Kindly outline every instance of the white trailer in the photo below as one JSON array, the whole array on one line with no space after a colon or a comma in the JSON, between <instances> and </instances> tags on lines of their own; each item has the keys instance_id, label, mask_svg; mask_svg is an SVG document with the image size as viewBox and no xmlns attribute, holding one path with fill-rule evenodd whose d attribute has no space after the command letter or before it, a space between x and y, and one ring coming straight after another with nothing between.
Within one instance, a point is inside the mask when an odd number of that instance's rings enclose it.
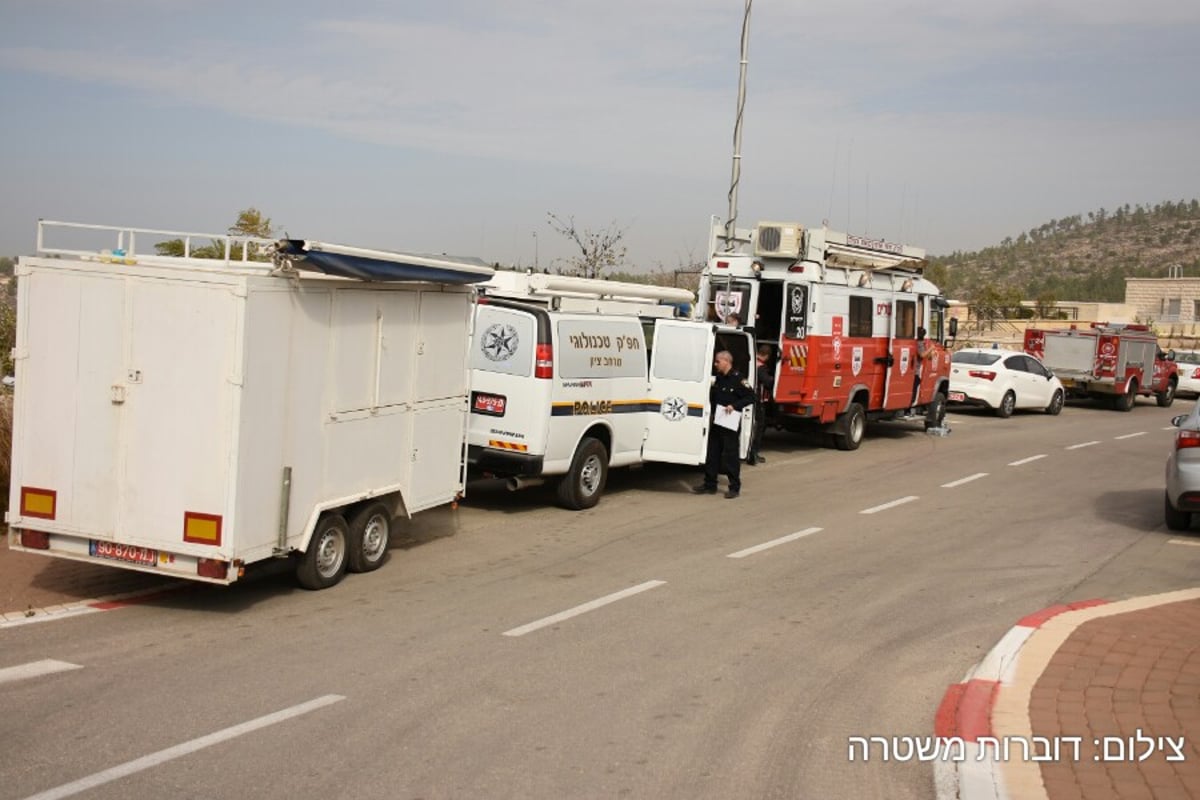
<instances>
[{"instance_id":1,"label":"white trailer","mask_svg":"<svg viewBox=\"0 0 1200 800\"><path fill-rule=\"evenodd\" d=\"M463 445L468 417L468 352L475 283L493 272L480 262L404 255L293 240L278 243L232 237L41 222L38 256L18 260L18 307L9 544L14 549L223 584L235 582L251 563L294 556L301 585L319 589L338 582L346 571L369 571L385 559L393 518L456 501L464 489ZM118 236L112 250L51 248L46 237ZM174 237L186 243L181 257L139 254L137 243ZM192 243L205 237L224 244L224 260L190 258ZM252 261L254 250L271 253L273 261Z\"/></svg>"}]
</instances>

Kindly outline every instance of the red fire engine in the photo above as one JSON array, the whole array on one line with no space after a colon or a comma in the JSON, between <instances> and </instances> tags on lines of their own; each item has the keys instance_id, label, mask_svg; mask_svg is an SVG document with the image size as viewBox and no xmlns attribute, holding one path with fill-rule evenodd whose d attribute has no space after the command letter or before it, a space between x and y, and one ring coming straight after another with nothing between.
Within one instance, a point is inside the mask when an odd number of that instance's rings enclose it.
<instances>
[{"instance_id":1,"label":"red fire engine","mask_svg":"<svg viewBox=\"0 0 1200 800\"><path fill-rule=\"evenodd\" d=\"M925 253L923 249L791 223L762 222L750 231L737 230L727 241L715 223L710 238L710 258L702 274L696 316L721 324L736 314L741 325L754 331L756 344L770 346L775 379L769 423L792 429L816 426L831 434L838 449L858 449L868 420L909 418L923 414L926 430L943 426L950 360L945 338L955 336L957 319L946 320L946 302L934 285L922 277ZM928 331L925 341L918 343L918 327ZM921 372L918 394L913 398L917 370ZM746 363L735 350L735 363Z\"/></svg>"},{"instance_id":2,"label":"red fire engine","mask_svg":"<svg viewBox=\"0 0 1200 800\"><path fill-rule=\"evenodd\" d=\"M1159 348L1156 334L1146 325L1094 323L1089 328L1049 329L1028 328L1024 337L1024 350L1038 358L1059 377L1069 396L1099 399L1122 411L1131 411L1138 395L1155 396L1160 407L1168 407L1172 404L1178 382L1177 366Z\"/></svg>"}]
</instances>

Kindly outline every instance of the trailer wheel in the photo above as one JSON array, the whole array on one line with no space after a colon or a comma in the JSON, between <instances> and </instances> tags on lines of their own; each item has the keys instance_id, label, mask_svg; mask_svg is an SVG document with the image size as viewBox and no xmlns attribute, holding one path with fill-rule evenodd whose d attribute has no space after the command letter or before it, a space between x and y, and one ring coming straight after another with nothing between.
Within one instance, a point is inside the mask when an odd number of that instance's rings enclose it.
<instances>
[{"instance_id":1,"label":"trailer wheel","mask_svg":"<svg viewBox=\"0 0 1200 800\"><path fill-rule=\"evenodd\" d=\"M1117 395L1114 400L1114 406L1116 410L1124 412L1130 411L1134 406L1136 401L1138 385L1136 379L1130 379L1127 390L1123 395Z\"/></svg>"},{"instance_id":2,"label":"trailer wheel","mask_svg":"<svg viewBox=\"0 0 1200 800\"><path fill-rule=\"evenodd\" d=\"M581 441L572 460L570 471L558 482L557 493L558 499L563 506L571 510L580 510L593 507L598 503L606 482L608 463L608 453L603 444L595 438L585 436Z\"/></svg>"},{"instance_id":3,"label":"trailer wheel","mask_svg":"<svg viewBox=\"0 0 1200 800\"><path fill-rule=\"evenodd\" d=\"M866 417L862 405L856 402L852 402L836 421L834 439L837 449L844 451L852 451L858 449L862 442L865 433Z\"/></svg>"},{"instance_id":4,"label":"trailer wheel","mask_svg":"<svg viewBox=\"0 0 1200 800\"><path fill-rule=\"evenodd\" d=\"M304 554L296 571L297 580L303 588L314 590L324 589L336 584L343 578L347 565L347 549L349 534L347 523L341 515L336 513L323 516L317 525L308 548Z\"/></svg>"},{"instance_id":5,"label":"trailer wheel","mask_svg":"<svg viewBox=\"0 0 1200 800\"><path fill-rule=\"evenodd\" d=\"M1045 410L1046 414L1053 416L1060 414L1063 408L1065 400L1064 394L1062 390L1056 390L1049 404Z\"/></svg>"},{"instance_id":6,"label":"trailer wheel","mask_svg":"<svg viewBox=\"0 0 1200 800\"><path fill-rule=\"evenodd\" d=\"M1170 380L1167 385L1166 389L1162 392L1156 395L1156 399L1158 407L1166 408L1171 406L1174 400L1177 384L1175 380Z\"/></svg>"},{"instance_id":7,"label":"trailer wheel","mask_svg":"<svg viewBox=\"0 0 1200 800\"><path fill-rule=\"evenodd\" d=\"M933 428L941 427L944 423L947 407L946 396L940 391L936 391L926 410L926 416L924 424L925 430Z\"/></svg>"},{"instance_id":8,"label":"trailer wheel","mask_svg":"<svg viewBox=\"0 0 1200 800\"><path fill-rule=\"evenodd\" d=\"M1168 494L1164 491L1164 516L1166 525L1170 530L1179 531L1188 530L1190 527L1192 514L1189 512L1177 510L1172 505Z\"/></svg>"},{"instance_id":9,"label":"trailer wheel","mask_svg":"<svg viewBox=\"0 0 1200 800\"><path fill-rule=\"evenodd\" d=\"M1010 418L1015 409L1016 398L1015 394L1012 390L1008 390L1004 395L1000 403L995 410L995 414L1001 418Z\"/></svg>"},{"instance_id":10,"label":"trailer wheel","mask_svg":"<svg viewBox=\"0 0 1200 800\"><path fill-rule=\"evenodd\" d=\"M361 510L353 517L349 525L348 558L348 571L359 573L373 571L382 564L388 549L393 518L388 506L382 503L372 503Z\"/></svg>"}]
</instances>

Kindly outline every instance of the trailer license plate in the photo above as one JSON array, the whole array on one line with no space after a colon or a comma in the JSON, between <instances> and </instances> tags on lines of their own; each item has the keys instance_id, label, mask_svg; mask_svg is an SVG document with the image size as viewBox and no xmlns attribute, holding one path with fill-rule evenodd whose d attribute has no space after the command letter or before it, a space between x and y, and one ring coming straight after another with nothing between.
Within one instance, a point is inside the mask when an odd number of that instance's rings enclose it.
<instances>
[{"instance_id":1,"label":"trailer license plate","mask_svg":"<svg viewBox=\"0 0 1200 800\"><path fill-rule=\"evenodd\" d=\"M962 392L949 392L948 399L952 402L961 402L965 401L965 394Z\"/></svg>"},{"instance_id":2,"label":"trailer license plate","mask_svg":"<svg viewBox=\"0 0 1200 800\"><path fill-rule=\"evenodd\" d=\"M158 551L143 547L118 544L110 542L91 540L89 546L89 551L91 556L150 566L157 566Z\"/></svg>"}]
</instances>

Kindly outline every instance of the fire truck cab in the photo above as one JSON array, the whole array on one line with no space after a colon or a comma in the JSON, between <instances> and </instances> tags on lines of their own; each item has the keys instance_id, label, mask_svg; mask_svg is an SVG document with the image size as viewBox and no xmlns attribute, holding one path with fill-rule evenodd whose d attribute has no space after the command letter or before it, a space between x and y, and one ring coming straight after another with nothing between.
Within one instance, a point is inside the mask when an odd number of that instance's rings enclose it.
<instances>
[{"instance_id":1,"label":"fire truck cab","mask_svg":"<svg viewBox=\"0 0 1200 800\"><path fill-rule=\"evenodd\" d=\"M715 323L736 315L760 347L765 344L771 352L767 367L774 372L774 389L766 410L766 424L792 430L814 427L830 434L839 450L858 449L868 420L923 418L925 429L943 430L950 360L945 341L956 333L957 320L946 318L947 304L937 287L923 277L925 250L900 244L791 223L761 222L752 230L736 230L729 239L715 219L709 241L710 257L702 273L695 316ZM918 339L919 328L927 331L924 341Z\"/></svg>"}]
</instances>

